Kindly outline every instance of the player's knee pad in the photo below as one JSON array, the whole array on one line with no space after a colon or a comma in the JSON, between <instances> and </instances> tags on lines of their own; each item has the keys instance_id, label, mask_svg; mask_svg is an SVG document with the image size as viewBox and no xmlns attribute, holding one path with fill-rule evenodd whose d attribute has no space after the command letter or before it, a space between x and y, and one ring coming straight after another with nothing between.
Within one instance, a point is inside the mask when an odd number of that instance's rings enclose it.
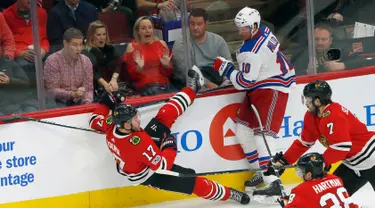
<instances>
[{"instance_id":1,"label":"player's knee pad","mask_svg":"<svg viewBox=\"0 0 375 208\"><path fill-rule=\"evenodd\" d=\"M242 148L247 160L252 168L258 168L258 154L256 146L254 139L254 131L250 128L241 124L237 124L236 127L236 137Z\"/></svg>"}]
</instances>

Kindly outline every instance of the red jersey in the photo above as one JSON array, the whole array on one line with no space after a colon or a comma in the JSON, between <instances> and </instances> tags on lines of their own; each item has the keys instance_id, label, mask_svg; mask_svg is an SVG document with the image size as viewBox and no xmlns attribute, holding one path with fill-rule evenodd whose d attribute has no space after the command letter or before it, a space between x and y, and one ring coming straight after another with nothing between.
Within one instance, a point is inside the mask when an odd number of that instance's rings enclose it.
<instances>
[{"instance_id":1,"label":"red jersey","mask_svg":"<svg viewBox=\"0 0 375 208\"><path fill-rule=\"evenodd\" d=\"M306 112L304 119L304 124L301 136L298 140L295 140L291 147L285 152L284 157L290 164L294 163L297 159L313 145L317 139L318 139L323 146L327 148L323 155L327 166L334 163L341 161L351 169L360 170L368 169L375 165L375 154L371 154L375 151L375 132L368 131L366 126L348 110L344 107L337 103L330 103L323 111L321 117L316 116L310 112Z\"/></svg>"},{"instance_id":2,"label":"red jersey","mask_svg":"<svg viewBox=\"0 0 375 208\"><path fill-rule=\"evenodd\" d=\"M354 208L358 208L359 206L355 204L345 188L344 188L342 180L338 177L334 175L328 174L325 178L306 181L294 188L291 192L288 203L284 208L322 208L339 207Z\"/></svg>"},{"instance_id":3,"label":"red jersey","mask_svg":"<svg viewBox=\"0 0 375 208\"><path fill-rule=\"evenodd\" d=\"M156 170L170 170L174 162L176 155L176 150L168 149L161 151L150 136L143 130L129 134L124 134L118 131L114 123L112 123L109 108L104 105L100 105L93 113L90 122L90 127L97 130L106 131L106 142L109 149L115 158L121 173L127 176L128 180L135 185L145 182Z\"/></svg>"}]
</instances>

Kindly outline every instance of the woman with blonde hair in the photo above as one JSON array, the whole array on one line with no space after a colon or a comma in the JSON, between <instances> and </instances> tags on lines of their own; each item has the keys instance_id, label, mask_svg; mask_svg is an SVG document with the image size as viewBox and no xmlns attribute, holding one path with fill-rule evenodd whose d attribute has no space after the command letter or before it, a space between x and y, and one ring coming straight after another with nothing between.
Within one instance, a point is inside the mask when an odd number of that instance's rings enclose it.
<instances>
[{"instance_id":1,"label":"woman with blonde hair","mask_svg":"<svg viewBox=\"0 0 375 208\"><path fill-rule=\"evenodd\" d=\"M99 20L90 23L88 30L86 40L85 54L89 57L93 65L94 73L94 84L95 94L97 98L105 91L110 92L119 90L118 81L119 76L121 69L121 56L116 55L114 46L109 44L109 36L107 27Z\"/></svg>"},{"instance_id":2,"label":"woman with blonde hair","mask_svg":"<svg viewBox=\"0 0 375 208\"><path fill-rule=\"evenodd\" d=\"M127 68L129 76L137 91L142 95L153 95L172 92L177 90L171 85L170 80L172 73L171 57L172 55L166 43L162 40L158 40L154 33L154 26L152 20L148 17L144 16L139 18L138 18L134 26L133 33L135 40L128 44L126 51L123 57L123 61L127 63Z\"/></svg>"}]
</instances>

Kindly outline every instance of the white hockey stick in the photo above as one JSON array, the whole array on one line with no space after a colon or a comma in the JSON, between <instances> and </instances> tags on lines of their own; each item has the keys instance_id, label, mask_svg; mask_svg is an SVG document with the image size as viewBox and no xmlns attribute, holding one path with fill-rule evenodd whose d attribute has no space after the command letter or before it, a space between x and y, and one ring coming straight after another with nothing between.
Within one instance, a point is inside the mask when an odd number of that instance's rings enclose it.
<instances>
[{"instance_id":1,"label":"white hockey stick","mask_svg":"<svg viewBox=\"0 0 375 208\"><path fill-rule=\"evenodd\" d=\"M271 165L272 163L273 167L277 167L274 162L272 153L270 149L267 141L265 135L261 120L258 112L256 108L252 103L251 106L255 114L258 121L262 136L268 153L270 157ZM279 181L282 197L287 197L287 194L283 185L281 181L279 172L278 168L274 168L275 175L278 177L278 183Z\"/></svg>"}]
</instances>

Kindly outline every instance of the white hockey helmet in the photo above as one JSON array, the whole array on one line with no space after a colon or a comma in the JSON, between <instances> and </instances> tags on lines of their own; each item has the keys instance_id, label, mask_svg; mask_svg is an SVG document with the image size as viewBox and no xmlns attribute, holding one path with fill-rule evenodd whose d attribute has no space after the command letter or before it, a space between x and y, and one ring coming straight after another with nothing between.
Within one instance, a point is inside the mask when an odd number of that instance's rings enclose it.
<instances>
[{"instance_id":1,"label":"white hockey helmet","mask_svg":"<svg viewBox=\"0 0 375 208\"><path fill-rule=\"evenodd\" d=\"M239 27L244 27L248 26L252 29L253 28L255 23L257 24L258 28L260 27L260 23L261 19L260 13L255 9L248 7L244 7L246 8L241 9L236 16L234 21L236 26Z\"/></svg>"}]
</instances>

